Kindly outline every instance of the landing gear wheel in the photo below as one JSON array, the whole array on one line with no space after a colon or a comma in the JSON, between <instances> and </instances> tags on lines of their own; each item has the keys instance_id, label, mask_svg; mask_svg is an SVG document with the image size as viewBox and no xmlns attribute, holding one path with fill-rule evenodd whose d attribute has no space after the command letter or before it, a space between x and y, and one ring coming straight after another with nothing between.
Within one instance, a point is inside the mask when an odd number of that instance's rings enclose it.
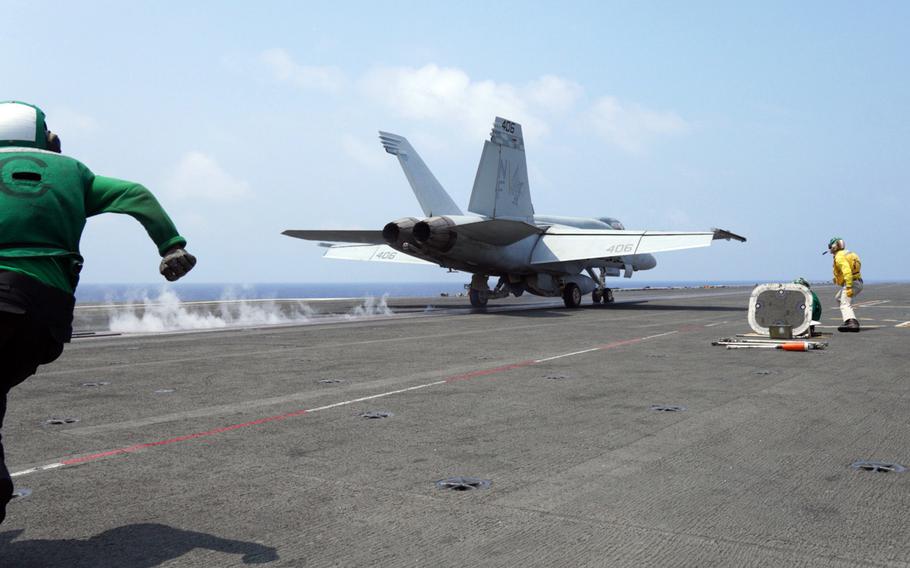
<instances>
[{"instance_id":1,"label":"landing gear wheel","mask_svg":"<svg viewBox=\"0 0 910 568\"><path fill-rule=\"evenodd\" d=\"M470 302L473 307L486 307L488 300L488 294L474 289L470 289L468 293L469 298Z\"/></svg>"},{"instance_id":2,"label":"landing gear wheel","mask_svg":"<svg viewBox=\"0 0 910 568\"><path fill-rule=\"evenodd\" d=\"M603 295L601 291L596 289L592 292L592 299L594 304L599 304L604 300Z\"/></svg>"},{"instance_id":3,"label":"landing gear wheel","mask_svg":"<svg viewBox=\"0 0 910 568\"><path fill-rule=\"evenodd\" d=\"M604 303L613 303L614 301L613 293L611 289L607 288L605 290Z\"/></svg>"},{"instance_id":4,"label":"landing gear wheel","mask_svg":"<svg viewBox=\"0 0 910 568\"><path fill-rule=\"evenodd\" d=\"M563 293L564 304L568 308L576 308L580 306L582 301L582 294L580 289L575 283L570 283L565 286Z\"/></svg>"},{"instance_id":5,"label":"landing gear wheel","mask_svg":"<svg viewBox=\"0 0 910 568\"><path fill-rule=\"evenodd\" d=\"M525 291L524 288L519 285L513 285L511 288L511 292L514 297L521 297Z\"/></svg>"}]
</instances>

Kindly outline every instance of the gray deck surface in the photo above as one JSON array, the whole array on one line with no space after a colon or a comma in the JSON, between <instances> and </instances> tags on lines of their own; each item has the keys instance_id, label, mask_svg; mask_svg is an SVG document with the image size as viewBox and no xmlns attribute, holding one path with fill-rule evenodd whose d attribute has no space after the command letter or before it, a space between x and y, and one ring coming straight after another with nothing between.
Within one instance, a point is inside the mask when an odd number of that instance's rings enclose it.
<instances>
[{"instance_id":1,"label":"gray deck surface","mask_svg":"<svg viewBox=\"0 0 910 568\"><path fill-rule=\"evenodd\" d=\"M910 566L910 473L875 473L850 469L855 460L871 459L910 464L910 327L896 327L910 319L910 285L868 285L860 299L863 334L832 334L828 351L803 353L713 348L710 340L748 331L745 310L750 289L623 292L614 306L567 310L551 302L523 297L485 313L471 313L464 298L392 301L396 316L356 319L317 317L318 325L143 336L97 337L73 341L61 358L12 391L3 435L16 485L34 492L13 502L0 532L0 567L304 566ZM435 481L458 474L492 480L491 488L460 492L437 489ZM837 325L832 288L822 288L825 325ZM651 412L652 404L685 405L684 412ZM390 411L393 417L370 420L359 415L368 410ZM54 426L44 423L50 417L78 417L76 423ZM340 301L323 304L323 312L350 308ZM83 310L79 325L90 326L99 319Z\"/></svg>"}]
</instances>

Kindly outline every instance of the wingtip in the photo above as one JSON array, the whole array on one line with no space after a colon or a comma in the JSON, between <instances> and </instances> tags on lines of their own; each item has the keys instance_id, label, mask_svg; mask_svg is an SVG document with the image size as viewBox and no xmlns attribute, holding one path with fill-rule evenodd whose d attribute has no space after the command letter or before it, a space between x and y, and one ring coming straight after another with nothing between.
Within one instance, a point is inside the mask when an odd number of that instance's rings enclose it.
<instances>
[{"instance_id":1,"label":"wingtip","mask_svg":"<svg viewBox=\"0 0 910 568\"><path fill-rule=\"evenodd\" d=\"M735 240L741 242L747 242L747 238L724 229L712 228L711 230L713 233L713 240L728 240L726 241Z\"/></svg>"}]
</instances>

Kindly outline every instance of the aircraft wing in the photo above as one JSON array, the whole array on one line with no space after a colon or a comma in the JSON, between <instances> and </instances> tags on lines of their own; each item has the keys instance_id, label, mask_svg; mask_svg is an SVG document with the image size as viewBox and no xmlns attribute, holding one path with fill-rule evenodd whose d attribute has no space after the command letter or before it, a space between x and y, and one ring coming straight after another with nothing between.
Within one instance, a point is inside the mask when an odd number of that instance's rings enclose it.
<instances>
[{"instance_id":1,"label":"aircraft wing","mask_svg":"<svg viewBox=\"0 0 910 568\"><path fill-rule=\"evenodd\" d=\"M551 229L541 236L532 253L531 264L544 264L580 260L589 260L629 255L662 252L710 246L715 237L715 232L677 232L614 230L591 230L560 227Z\"/></svg>"},{"instance_id":2,"label":"aircraft wing","mask_svg":"<svg viewBox=\"0 0 910 568\"><path fill-rule=\"evenodd\" d=\"M369 230L286 230L281 233L287 236L308 240L324 242L354 243L369 244L384 244L385 240L383 239L381 231Z\"/></svg>"},{"instance_id":3,"label":"aircraft wing","mask_svg":"<svg viewBox=\"0 0 910 568\"><path fill-rule=\"evenodd\" d=\"M383 244L384 245L333 245L329 247L324 255L325 258L348 260L413 264L418 264L436 266L436 264L414 257Z\"/></svg>"}]
</instances>

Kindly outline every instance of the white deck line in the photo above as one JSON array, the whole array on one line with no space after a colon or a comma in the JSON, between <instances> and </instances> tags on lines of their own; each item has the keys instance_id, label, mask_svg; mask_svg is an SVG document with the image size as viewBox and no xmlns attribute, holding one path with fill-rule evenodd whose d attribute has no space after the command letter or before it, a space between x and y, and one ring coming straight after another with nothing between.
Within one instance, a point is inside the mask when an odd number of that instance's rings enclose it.
<instances>
[{"instance_id":1,"label":"white deck line","mask_svg":"<svg viewBox=\"0 0 910 568\"><path fill-rule=\"evenodd\" d=\"M443 379L408 387L343 401L304 410L301 415L347 406L361 402L368 401L417 390L447 384L448 379ZM20 477L32 474L67 467L62 462L54 462L48 464L34 467L11 473L10 477ZM552 360L599 351L606 350L609 346L600 346L592 348L558 355L533 361L534 365ZM637 338L626 340L629 345L678 333L678 330ZM128 455L127 451L117 455ZM80 462L81 465L92 462ZM619 346L626 342L619 342Z\"/></svg>"}]
</instances>

